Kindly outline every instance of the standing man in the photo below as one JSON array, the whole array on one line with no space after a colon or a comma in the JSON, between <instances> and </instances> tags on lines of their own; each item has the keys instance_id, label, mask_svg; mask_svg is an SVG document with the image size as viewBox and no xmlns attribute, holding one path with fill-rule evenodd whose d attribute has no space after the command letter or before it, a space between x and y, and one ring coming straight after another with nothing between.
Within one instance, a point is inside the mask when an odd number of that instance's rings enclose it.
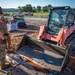
<instances>
[{"instance_id":1,"label":"standing man","mask_svg":"<svg viewBox=\"0 0 75 75\"><path fill-rule=\"evenodd\" d=\"M6 40L3 34L5 33L2 33L1 29L0 31L0 70L3 69L4 69L10 66L11 65L6 65L5 63L6 51L5 52L6 46ZM0 22L4 22L2 21L1 20L1 19L3 15L2 8L0 6Z\"/></svg>"}]
</instances>

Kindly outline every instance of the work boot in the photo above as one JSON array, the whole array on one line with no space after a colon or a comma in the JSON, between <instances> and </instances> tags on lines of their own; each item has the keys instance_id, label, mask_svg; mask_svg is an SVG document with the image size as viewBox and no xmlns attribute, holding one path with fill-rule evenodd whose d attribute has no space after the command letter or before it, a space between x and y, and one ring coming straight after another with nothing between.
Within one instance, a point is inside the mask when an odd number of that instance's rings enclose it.
<instances>
[{"instance_id":1,"label":"work boot","mask_svg":"<svg viewBox=\"0 0 75 75\"><path fill-rule=\"evenodd\" d=\"M11 67L11 64L5 64L1 66L2 71L3 70L8 68Z\"/></svg>"},{"instance_id":2,"label":"work boot","mask_svg":"<svg viewBox=\"0 0 75 75\"><path fill-rule=\"evenodd\" d=\"M7 50L8 55L9 54L12 54L13 52L13 54L17 51L13 48L11 48Z\"/></svg>"}]
</instances>

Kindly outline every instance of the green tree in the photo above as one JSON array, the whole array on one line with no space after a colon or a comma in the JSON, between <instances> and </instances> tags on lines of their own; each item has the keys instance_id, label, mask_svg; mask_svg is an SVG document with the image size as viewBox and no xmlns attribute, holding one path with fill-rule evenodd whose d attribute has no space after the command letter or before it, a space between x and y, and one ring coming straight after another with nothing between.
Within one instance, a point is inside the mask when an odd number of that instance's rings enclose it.
<instances>
[{"instance_id":1,"label":"green tree","mask_svg":"<svg viewBox=\"0 0 75 75\"><path fill-rule=\"evenodd\" d=\"M18 7L19 12L23 12L23 10L21 6Z\"/></svg>"},{"instance_id":2,"label":"green tree","mask_svg":"<svg viewBox=\"0 0 75 75\"><path fill-rule=\"evenodd\" d=\"M33 6L33 8L31 4L27 4L26 6L19 6L18 8L19 12L38 12L42 11L45 12L49 12L51 7L51 5L50 4L46 6L42 7L42 8L41 10L41 6L36 6L38 7Z\"/></svg>"},{"instance_id":3,"label":"green tree","mask_svg":"<svg viewBox=\"0 0 75 75\"><path fill-rule=\"evenodd\" d=\"M50 4L48 5L43 7L42 10L44 12L49 12L51 7L52 7Z\"/></svg>"},{"instance_id":4,"label":"green tree","mask_svg":"<svg viewBox=\"0 0 75 75\"><path fill-rule=\"evenodd\" d=\"M37 6L37 10L38 12L41 11L41 6Z\"/></svg>"},{"instance_id":5,"label":"green tree","mask_svg":"<svg viewBox=\"0 0 75 75\"><path fill-rule=\"evenodd\" d=\"M75 11L75 8L72 9Z\"/></svg>"},{"instance_id":6,"label":"green tree","mask_svg":"<svg viewBox=\"0 0 75 75\"><path fill-rule=\"evenodd\" d=\"M44 12L48 12L48 9L47 8L49 7L45 6L42 8L43 13Z\"/></svg>"},{"instance_id":7,"label":"green tree","mask_svg":"<svg viewBox=\"0 0 75 75\"><path fill-rule=\"evenodd\" d=\"M27 12L32 12L32 5L30 4L26 4L28 5L24 6L24 11Z\"/></svg>"},{"instance_id":8,"label":"green tree","mask_svg":"<svg viewBox=\"0 0 75 75\"><path fill-rule=\"evenodd\" d=\"M51 7L53 6L49 4L47 7L49 13Z\"/></svg>"},{"instance_id":9,"label":"green tree","mask_svg":"<svg viewBox=\"0 0 75 75\"><path fill-rule=\"evenodd\" d=\"M33 13L34 12L36 12L36 9L34 5L32 8Z\"/></svg>"},{"instance_id":10,"label":"green tree","mask_svg":"<svg viewBox=\"0 0 75 75\"><path fill-rule=\"evenodd\" d=\"M26 12L26 6L23 6L22 8L23 12Z\"/></svg>"}]
</instances>

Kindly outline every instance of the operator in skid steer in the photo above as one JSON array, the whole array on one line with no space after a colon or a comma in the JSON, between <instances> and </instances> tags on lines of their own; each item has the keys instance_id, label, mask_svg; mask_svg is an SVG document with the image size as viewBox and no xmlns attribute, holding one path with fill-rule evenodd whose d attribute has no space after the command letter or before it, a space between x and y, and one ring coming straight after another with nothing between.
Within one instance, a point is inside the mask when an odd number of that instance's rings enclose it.
<instances>
[{"instance_id":1,"label":"operator in skid steer","mask_svg":"<svg viewBox=\"0 0 75 75\"><path fill-rule=\"evenodd\" d=\"M3 69L4 69L10 66L10 64L6 65L5 61L6 53L5 48L6 50L6 40L4 36L4 34L0 29L0 70ZM5 20L3 16L2 8L0 6L0 22L2 22L2 24Z\"/></svg>"}]
</instances>

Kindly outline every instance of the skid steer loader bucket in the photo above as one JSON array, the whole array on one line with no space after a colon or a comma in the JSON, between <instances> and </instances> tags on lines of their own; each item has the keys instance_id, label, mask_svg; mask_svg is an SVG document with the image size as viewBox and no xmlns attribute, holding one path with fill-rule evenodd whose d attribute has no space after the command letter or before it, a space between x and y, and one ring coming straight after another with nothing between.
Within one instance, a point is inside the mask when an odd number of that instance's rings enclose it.
<instances>
[{"instance_id":1,"label":"skid steer loader bucket","mask_svg":"<svg viewBox=\"0 0 75 75\"><path fill-rule=\"evenodd\" d=\"M39 75L46 74L51 74L52 73L54 75L58 75L60 72L60 75L63 69L66 64L67 60L68 62L68 58L70 47L70 46L66 49L62 47L53 45L54 44L50 44L46 42L36 41L36 40L31 38L27 36L24 36L18 47L16 52L22 57L24 61L27 65L28 70L32 71L30 72L36 72L33 74L37 75L41 74ZM28 67L33 67L31 69Z\"/></svg>"}]
</instances>

